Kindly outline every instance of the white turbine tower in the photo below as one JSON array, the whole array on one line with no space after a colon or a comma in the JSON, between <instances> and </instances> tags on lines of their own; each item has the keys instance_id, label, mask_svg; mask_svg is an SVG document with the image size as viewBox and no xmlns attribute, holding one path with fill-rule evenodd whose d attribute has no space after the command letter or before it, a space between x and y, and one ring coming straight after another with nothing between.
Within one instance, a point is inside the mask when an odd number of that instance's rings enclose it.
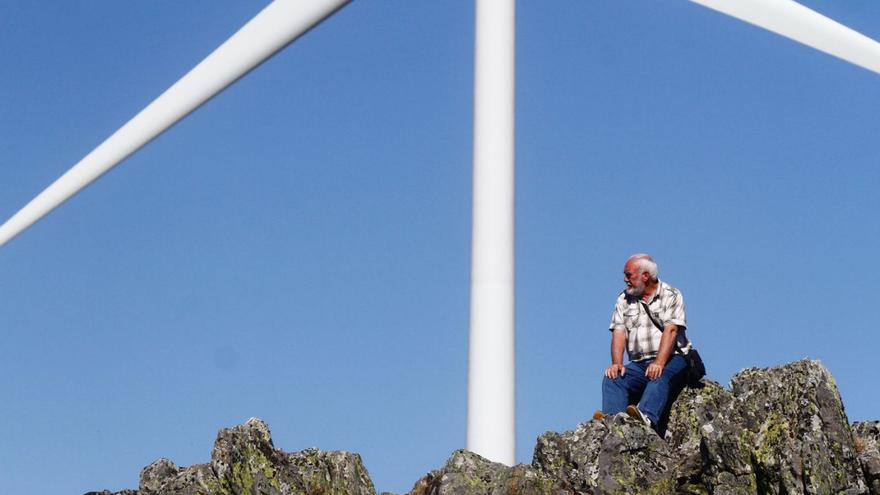
<instances>
[{"instance_id":1,"label":"white turbine tower","mask_svg":"<svg viewBox=\"0 0 880 495\"><path fill-rule=\"evenodd\" d=\"M515 464L515 363L514 290L514 152L515 0L476 0L476 11L474 117L472 247L468 393L467 448L491 460L511 465Z\"/></svg>"},{"instance_id":2,"label":"white turbine tower","mask_svg":"<svg viewBox=\"0 0 880 495\"><path fill-rule=\"evenodd\" d=\"M497 462L515 463L514 394L514 118L515 0L476 0L473 221L467 448ZM192 70L0 226L0 247L194 110L351 0L275 0ZM880 74L880 44L791 0L690 0L830 54Z\"/></svg>"}]
</instances>

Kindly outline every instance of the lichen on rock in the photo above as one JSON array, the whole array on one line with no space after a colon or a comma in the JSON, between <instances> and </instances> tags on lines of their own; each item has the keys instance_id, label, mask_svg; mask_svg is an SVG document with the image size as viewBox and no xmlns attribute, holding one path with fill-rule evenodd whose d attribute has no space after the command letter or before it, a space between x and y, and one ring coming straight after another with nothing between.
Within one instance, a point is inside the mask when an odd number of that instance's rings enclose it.
<instances>
[{"instance_id":1,"label":"lichen on rock","mask_svg":"<svg viewBox=\"0 0 880 495\"><path fill-rule=\"evenodd\" d=\"M671 411L668 428L670 447L677 457L680 491L695 493L750 494L756 492L756 477L752 467L751 448L753 437L750 432L741 427L742 419L734 406L735 400L733 394L716 382L704 380L701 388L686 389L680 394Z\"/></svg>"},{"instance_id":2,"label":"lichen on rock","mask_svg":"<svg viewBox=\"0 0 880 495\"><path fill-rule=\"evenodd\" d=\"M518 465L511 467L492 462L474 453L464 450L458 450L453 453L443 468L429 473L415 484L409 495L506 495L510 494L533 495L560 495L572 493L559 487L552 480L530 466Z\"/></svg>"},{"instance_id":3,"label":"lichen on rock","mask_svg":"<svg viewBox=\"0 0 880 495\"><path fill-rule=\"evenodd\" d=\"M826 368L818 361L805 359L787 365L773 368L752 368L741 371L731 381L737 407L743 419L743 427L754 434L755 444L753 452L760 492L771 494L824 494L833 493L857 494L868 493L855 451L852 434L835 381Z\"/></svg>"},{"instance_id":4,"label":"lichen on rock","mask_svg":"<svg viewBox=\"0 0 880 495\"><path fill-rule=\"evenodd\" d=\"M359 455L346 452L323 452L317 449L309 449L296 453L287 453L274 448L268 426L262 420L253 417L244 424L220 430L212 451L210 463L181 468L167 459L159 459L142 470L138 491L123 491L115 495L303 495L309 494L334 495L375 495L375 489ZM103 495L114 495L109 492L93 492Z\"/></svg>"},{"instance_id":5,"label":"lichen on rock","mask_svg":"<svg viewBox=\"0 0 880 495\"><path fill-rule=\"evenodd\" d=\"M547 477L558 481L563 489L578 493L612 494L623 493L671 493L677 484L676 462L668 446L656 433L641 422L622 414L580 424L576 429L561 433L549 432L539 437L534 453L532 465Z\"/></svg>"}]
</instances>

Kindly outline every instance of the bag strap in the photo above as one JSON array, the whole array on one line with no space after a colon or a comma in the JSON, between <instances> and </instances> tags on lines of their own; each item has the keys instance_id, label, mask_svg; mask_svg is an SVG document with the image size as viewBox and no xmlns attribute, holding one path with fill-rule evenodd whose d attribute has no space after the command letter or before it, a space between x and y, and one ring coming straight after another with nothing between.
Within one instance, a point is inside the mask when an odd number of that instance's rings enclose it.
<instances>
[{"instance_id":1,"label":"bag strap","mask_svg":"<svg viewBox=\"0 0 880 495\"><path fill-rule=\"evenodd\" d=\"M649 318L656 327L662 332L664 331L664 327L660 323L654 316L649 307L643 300L639 300L639 302L646 312Z\"/></svg>"},{"instance_id":2,"label":"bag strap","mask_svg":"<svg viewBox=\"0 0 880 495\"><path fill-rule=\"evenodd\" d=\"M649 307L643 300L639 300L640 305L644 308L649 318L652 322L661 332L661 333L665 331L664 327L660 323L654 316ZM678 341L676 338L675 345L675 352L685 356L684 350L680 346Z\"/></svg>"}]
</instances>

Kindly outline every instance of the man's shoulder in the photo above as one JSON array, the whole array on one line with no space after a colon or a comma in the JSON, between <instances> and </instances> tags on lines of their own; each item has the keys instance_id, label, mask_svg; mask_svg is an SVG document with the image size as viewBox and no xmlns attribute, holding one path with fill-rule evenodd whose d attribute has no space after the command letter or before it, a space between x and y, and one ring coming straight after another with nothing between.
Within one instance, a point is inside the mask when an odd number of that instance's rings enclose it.
<instances>
[{"instance_id":1,"label":"man's shoulder","mask_svg":"<svg viewBox=\"0 0 880 495\"><path fill-rule=\"evenodd\" d=\"M661 280L659 290L662 296L669 297L677 296L681 296L681 291L675 287Z\"/></svg>"}]
</instances>

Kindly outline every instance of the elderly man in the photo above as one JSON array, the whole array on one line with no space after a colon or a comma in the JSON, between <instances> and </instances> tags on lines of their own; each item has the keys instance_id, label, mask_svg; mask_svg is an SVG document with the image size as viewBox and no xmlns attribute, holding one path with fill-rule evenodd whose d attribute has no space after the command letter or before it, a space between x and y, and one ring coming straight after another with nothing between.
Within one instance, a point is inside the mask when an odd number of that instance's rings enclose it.
<instances>
[{"instance_id":1,"label":"elderly man","mask_svg":"<svg viewBox=\"0 0 880 495\"><path fill-rule=\"evenodd\" d=\"M685 334L686 324L684 300L679 290L659 280L656 263L646 253L630 256L624 267L624 280L627 288L618 296L611 321L611 364L604 372L602 410L595 413L594 418L601 419L604 414L613 414L625 411L628 415L641 420L658 432L660 421L671 397L684 383L688 366L683 356L690 350L690 344ZM623 365L623 349L626 348L630 362Z\"/></svg>"}]
</instances>

